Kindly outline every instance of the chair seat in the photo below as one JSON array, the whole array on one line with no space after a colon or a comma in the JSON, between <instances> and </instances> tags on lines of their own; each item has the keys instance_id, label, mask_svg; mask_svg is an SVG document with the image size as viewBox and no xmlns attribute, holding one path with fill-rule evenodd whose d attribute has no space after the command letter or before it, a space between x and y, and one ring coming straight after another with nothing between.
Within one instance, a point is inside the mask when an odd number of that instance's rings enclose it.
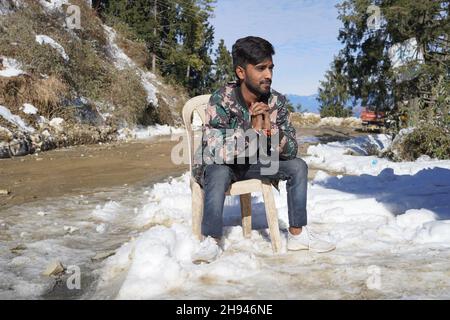
<instances>
[{"instance_id":1,"label":"chair seat","mask_svg":"<svg viewBox=\"0 0 450 320\"><path fill-rule=\"evenodd\" d=\"M255 192L262 192L262 186L264 182L262 180L256 179L247 179L249 180L245 180L232 183L232 184L228 190L225 194L228 196L239 195ZM191 185L191 189L192 189L194 185L198 188L202 190L202 188L201 187L193 177L191 177L190 181Z\"/></svg>"},{"instance_id":2,"label":"chair seat","mask_svg":"<svg viewBox=\"0 0 450 320\"><path fill-rule=\"evenodd\" d=\"M261 192L262 190L262 181L258 179L248 179L250 180L245 180L232 183L232 184L229 189L226 193L226 195L238 195L255 192Z\"/></svg>"}]
</instances>

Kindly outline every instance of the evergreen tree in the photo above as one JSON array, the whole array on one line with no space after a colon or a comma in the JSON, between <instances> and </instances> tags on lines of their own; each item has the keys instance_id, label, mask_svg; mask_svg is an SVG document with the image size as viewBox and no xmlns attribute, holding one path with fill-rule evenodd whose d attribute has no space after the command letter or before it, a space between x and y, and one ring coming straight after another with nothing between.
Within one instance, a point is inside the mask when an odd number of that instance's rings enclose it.
<instances>
[{"instance_id":1,"label":"evergreen tree","mask_svg":"<svg viewBox=\"0 0 450 320\"><path fill-rule=\"evenodd\" d=\"M363 105L371 105L379 109L392 109L396 111L405 108L411 117L417 119L410 125L415 125L422 121L430 121L437 118L433 115L440 114L439 119L443 119L444 114L448 113L448 104L440 102L448 99L450 54L448 34L450 33L449 14L449 1L441 0L425 0L421 1L405 0L346 0L337 6L339 10L339 18L344 24L339 33L339 38L344 45L340 55L344 61L343 71L347 79L350 94L361 100ZM422 62L412 61L400 68L393 68L389 50L401 43L414 38L417 42L417 52L423 55ZM377 28L372 28L369 18L373 18L374 13L367 9L372 5L376 5L379 9L378 24ZM420 110L416 116L412 117L413 110Z\"/></svg>"},{"instance_id":2,"label":"evergreen tree","mask_svg":"<svg viewBox=\"0 0 450 320\"><path fill-rule=\"evenodd\" d=\"M317 99L320 104L319 108L321 117L346 117L351 116L352 112L351 109L346 107L350 98L348 90L348 84L346 76L342 72L343 61L336 57L333 63L331 69L326 72L324 81L320 81L319 93Z\"/></svg>"},{"instance_id":3,"label":"evergreen tree","mask_svg":"<svg viewBox=\"0 0 450 320\"><path fill-rule=\"evenodd\" d=\"M178 83L186 87L191 95L197 95L209 91L212 81L211 77L212 61L210 57L214 40L214 30L208 20L212 16L214 0L123 0L107 1L103 0L106 15L112 16L128 24L147 45L149 53L156 58L156 66L160 73L171 81ZM154 62L154 58L147 63L150 70Z\"/></svg>"},{"instance_id":4,"label":"evergreen tree","mask_svg":"<svg viewBox=\"0 0 450 320\"><path fill-rule=\"evenodd\" d=\"M214 82L212 85L212 89L216 89L224 85L228 82L233 80L235 78L232 60L232 56L226 47L223 39L221 39L219 43L218 47L216 51L216 58L214 64L214 77L213 75Z\"/></svg>"}]
</instances>

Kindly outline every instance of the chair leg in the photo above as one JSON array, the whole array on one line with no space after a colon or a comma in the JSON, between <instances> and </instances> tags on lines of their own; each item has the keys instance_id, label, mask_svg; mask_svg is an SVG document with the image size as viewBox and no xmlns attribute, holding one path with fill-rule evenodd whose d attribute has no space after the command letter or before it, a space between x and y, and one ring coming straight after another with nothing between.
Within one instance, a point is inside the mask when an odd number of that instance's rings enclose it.
<instances>
[{"instance_id":1,"label":"chair leg","mask_svg":"<svg viewBox=\"0 0 450 320\"><path fill-rule=\"evenodd\" d=\"M248 194L244 194L240 195L240 202L241 210L242 222L243 234L245 238L251 238L252 225L251 222L251 193L246 193Z\"/></svg>"},{"instance_id":2,"label":"chair leg","mask_svg":"<svg viewBox=\"0 0 450 320\"><path fill-rule=\"evenodd\" d=\"M192 230L194 235L201 241L201 227L203 216L204 195L203 191L200 186L195 182L192 186Z\"/></svg>"},{"instance_id":3,"label":"chair leg","mask_svg":"<svg viewBox=\"0 0 450 320\"><path fill-rule=\"evenodd\" d=\"M263 182L262 189L265 207L266 212L266 216L269 228L272 246L273 252L276 253L280 252L281 248L281 240L279 227L278 222L278 216L272 191L271 184L267 182Z\"/></svg>"}]
</instances>

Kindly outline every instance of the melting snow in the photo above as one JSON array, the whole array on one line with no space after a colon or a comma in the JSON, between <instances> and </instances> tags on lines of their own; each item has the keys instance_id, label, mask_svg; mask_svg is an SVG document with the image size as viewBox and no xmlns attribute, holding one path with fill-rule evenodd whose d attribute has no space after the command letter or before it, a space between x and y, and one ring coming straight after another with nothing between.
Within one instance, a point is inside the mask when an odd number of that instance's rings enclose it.
<instances>
[{"instance_id":1,"label":"melting snow","mask_svg":"<svg viewBox=\"0 0 450 320\"><path fill-rule=\"evenodd\" d=\"M65 61L67 61L70 59L69 58L64 49L61 45L54 40L48 36L44 35L36 35L36 42L37 42L42 45L44 44L48 44L49 45L58 51L58 53L62 56Z\"/></svg>"}]
</instances>

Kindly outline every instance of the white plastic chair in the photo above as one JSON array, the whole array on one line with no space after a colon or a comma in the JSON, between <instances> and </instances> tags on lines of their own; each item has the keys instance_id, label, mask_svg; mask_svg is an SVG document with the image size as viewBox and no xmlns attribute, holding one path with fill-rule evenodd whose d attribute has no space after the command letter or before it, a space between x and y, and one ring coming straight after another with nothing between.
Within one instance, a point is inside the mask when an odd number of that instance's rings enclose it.
<instances>
[{"instance_id":1,"label":"white plastic chair","mask_svg":"<svg viewBox=\"0 0 450 320\"><path fill-rule=\"evenodd\" d=\"M243 181L239 181L232 184L225 195L240 195L240 200L243 234L245 238L251 238L251 192L262 192L265 206L266 216L270 233L272 248L274 253L280 252L281 246L281 242L277 212L273 195L271 183L268 181L256 179L251 179ZM190 170L191 174L194 155L194 134L191 121L194 111L196 111L204 125L206 114L206 107L211 95L202 95L189 99L183 107L183 118L185 126L187 132L190 164ZM190 185L192 193L192 222L193 234L201 239L201 226L203 215L204 191L191 175ZM201 142L196 144L201 146Z\"/></svg>"}]
</instances>

